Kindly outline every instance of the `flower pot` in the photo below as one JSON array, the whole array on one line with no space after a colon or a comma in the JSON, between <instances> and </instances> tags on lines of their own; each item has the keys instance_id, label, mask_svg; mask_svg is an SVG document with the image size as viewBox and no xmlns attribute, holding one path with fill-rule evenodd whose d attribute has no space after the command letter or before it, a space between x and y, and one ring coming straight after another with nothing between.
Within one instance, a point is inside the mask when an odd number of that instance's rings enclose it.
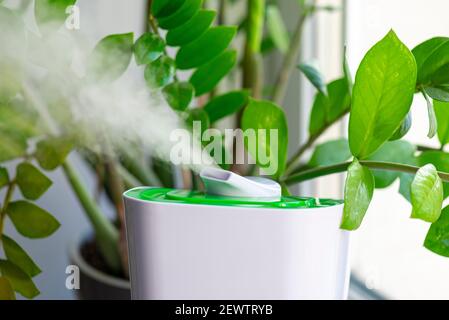
<instances>
[{"instance_id":1,"label":"flower pot","mask_svg":"<svg viewBox=\"0 0 449 320\"><path fill-rule=\"evenodd\" d=\"M178 190L150 188L138 188L125 192L126 224L129 253L132 299L346 299L349 279L348 256L349 233L339 229L343 208L341 201L306 199L285 196L280 203L239 203Z\"/></svg>"},{"instance_id":2,"label":"flower pot","mask_svg":"<svg viewBox=\"0 0 449 320\"><path fill-rule=\"evenodd\" d=\"M93 252L89 255L91 257L96 255L95 243L91 241L92 237L83 237L73 245L70 250L70 263L79 267L80 273L80 287L76 293L78 299L85 300L130 300L130 285L129 281L109 274L93 266L93 262L86 259L86 248L89 246ZM100 258L95 256L95 260Z\"/></svg>"}]
</instances>

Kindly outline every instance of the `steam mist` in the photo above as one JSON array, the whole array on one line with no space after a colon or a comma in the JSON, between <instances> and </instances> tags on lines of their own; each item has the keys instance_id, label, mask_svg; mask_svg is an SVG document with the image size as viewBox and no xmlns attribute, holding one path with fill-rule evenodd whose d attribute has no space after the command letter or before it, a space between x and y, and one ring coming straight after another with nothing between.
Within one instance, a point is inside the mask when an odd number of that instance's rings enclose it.
<instances>
[{"instance_id":1,"label":"steam mist","mask_svg":"<svg viewBox=\"0 0 449 320\"><path fill-rule=\"evenodd\" d=\"M4 12L0 11L0 40L2 44L0 48L0 72L3 78L8 78L8 82L20 81L23 95L39 113L41 122L49 129L50 134L69 132L76 134L78 144L96 153L107 153L112 156L117 156L121 150L128 150L130 146L136 147L142 154L156 156L168 162L173 143L168 139L173 130L184 127L184 122L166 103L160 92L151 92L143 80L143 67L137 67L133 58L127 71L122 77L110 84L98 83L87 80L85 76L87 60L95 44L85 35L80 35L80 31L70 31L63 27L59 31L41 36L36 28L24 27L19 17L13 22ZM0 90L11 87L0 81ZM200 149L192 151L201 153ZM191 167L197 171L201 168ZM196 148L190 145L185 148Z\"/></svg>"}]
</instances>

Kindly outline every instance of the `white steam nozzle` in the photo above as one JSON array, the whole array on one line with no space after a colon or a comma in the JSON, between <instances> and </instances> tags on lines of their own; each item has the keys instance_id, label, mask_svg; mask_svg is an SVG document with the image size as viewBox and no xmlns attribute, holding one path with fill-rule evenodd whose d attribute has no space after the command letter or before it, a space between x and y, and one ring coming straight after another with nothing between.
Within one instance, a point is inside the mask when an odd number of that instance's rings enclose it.
<instances>
[{"instance_id":1,"label":"white steam nozzle","mask_svg":"<svg viewBox=\"0 0 449 320\"><path fill-rule=\"evenodd\" d=\"M282 193L281 186L276 182L267 178L257 177L243 177L230 171L210 167L202 169L200 176L205 185L206 191L207 194L239 198L250 198L266 202L271 202L280 201Z\"/></svg>"}]
</instances>

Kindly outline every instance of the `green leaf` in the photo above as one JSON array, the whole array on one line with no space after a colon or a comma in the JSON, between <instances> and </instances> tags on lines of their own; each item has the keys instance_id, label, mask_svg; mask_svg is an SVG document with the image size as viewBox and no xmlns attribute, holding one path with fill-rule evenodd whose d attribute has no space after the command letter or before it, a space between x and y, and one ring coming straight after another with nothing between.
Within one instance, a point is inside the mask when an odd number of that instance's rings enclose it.
<instances>
[{"instance_id":1,"label":"green leaf","mask_svg":"<svg viewBox=\"0 0 449 320\"><path fill-rule=\"evenodd\" d=\"M268 5L266 11L267 17L267 21L266 21L269 34L275 45L282 53L286 53L288 51L290 44L290 38L286 27L284 23L284 19L283 19L278 7L275 5Z\"/></svg>"},{"instance_id":2,"label":"green leaf","mask_svg":"<svg viewBox=\"0 0 449 320\"><path fill-rule=\"evenodd\" d=\"M68 16L66 12L67 8L75 4L77 0L36 0L34 10L36 22L42 32L46 32L50 31L50 28L59 27L64 23Z\"/></svg>"},{"instance_id":3,"label":"green leaf","mask_svg":"<svg viewBox=\"0 0 449 320\"><path fill-rule=\"evenodd\" d=\"M48 212L32 203L22 200L18 201L12 202L7 206L7 213L19 233L24 236L30 238L44 238L49 236L55 232L60 226L59 222Z\"/></svg>"},{"instance_id":4,"label":"green leaf","mask_svg":"<svg viewBox=\"0 0 449 320\"><path fill-rule=\"evenodd\" d=\"M20 103L12 103L0 105L0 130L8 131L13 132L26 138L32 137L36 135L40 132L40 128L38 126L38 115L28 106L24 104Z\"/></svg>"},{"instance_id":5,"label":"green leaf","mask_svg":"<svg viewBox=\"0 0 449 320\"><path fill-rule=\"evenodd\" d=\"M4 260L0 260L0 270L3 276L8 279L14 291L19 293L26 298L31 299L35 297L40 293L30 277L23 271L17 266L9 261Z\"/></svg>"},{"instance_id":6,"label":"green leaf","mask_svg":"<svg viewBox=\"0 0 449 320\"><path fill-rule=\"evenodd\" d=\"M415 176L415 177L411 186L411 201L413 209L412 212L411 217L423 220L429 222L433 222L437 221L441 213L443 201L443 187L442 182L434 165L428 164L419 169Z\"/></svg>"},{"instance_id":7,"label":"green leaf","mask_svg":"<svg viewBox=\"0 0 449 320\"><path fill-rule=\"evenodd\" d=\"M215 97L211 100L204 106L204 110L208 113L211 123L215 122L238 111L247 104L249 93L247 90L240 90L227 93L223 95Z\"/></svg>"},{"instance_id":8,"label":"green leaf","mask_svg":"<svg viewBox=\"0 0 449 320\"><path fill-rule=\"evenodd\" d=\"M345 45L344 50L343 66L344 78L346 79L349 95L352 96L353 86L353 80L349 65L349 63L347 57L347 49Z\"/></svg>"},{"instance_id":9,"label":"green leaf","mask_svg":"<svg viewBox=\"0 0 449 320\"><path fill-rule=\"evenodd\" d=\"M441 151L424 151L418 158L418 165L423 166L427 164L432 164L440 171L445 172L449 172L449 154ZM443 183L444 197L446 199L449 195L449 183Z\"/></svg>"},{"instance_id":10,"label":"green leaf","mask_svg":"<svg viewBox=\"0 0 449 320\"><path fill-rule=\"evenodd\" d=\"M185 0L153 0L152 7L152 14L157 18L167 17L175 12L180 9L182 5L187 1Z\"/></svg>"},{"instance_id":11,"label":"green leaf","mask_svg":"<svg viewBox=\"0 0 449 320\"><path fill-rule=\"evenodd\" d=\"M196 108L189 111L188 117L186 120L186 122L190 128L194 128L194 122L199 122L201 126L201 136L204 132L206 130L210 127L210 121L207 113L201 108ZM202 139L200 138L202 137L198 137L198 138Z\"/></svg>"},{"instance_id":12,"label":"green leaf","mask_svg":"<svg viewBox=\"0 0 449 320\"><path fill-rule=\"evenodd\" d=\"M416 150L415 146L406 141L393 141L385 144L375 153L368 158L368 160L383 162L390 162L413 165L415 162L414 154ZM396 179L400 177L400 173L392 171L378 170L374 170L373 173L375 180L375 188L385 188L391 185Z\"/></svg>"},{"instance_id":13,"label":"green leaf","mask_svg":"<svg viewBox=\"0 0 449 320\"><path fill-rule=\"evenodd\" d=\"M340 139L329 141L319 145L315 148L314 152L307 166L313 167L326 166L335 164L343 162L351 158L351 154L349 148L348 141L344 138Z\"/></svg>"},{"instance_id":14,"label":"green leaf","mask_svg":"<svg viewBox=\"0 0 449 320\"><path fill-rule=\"evenodd\" d=\"M125 34L116 34L107 36L104 38L97 44L88 60L87 75L95 81L106 82L110 82L115 80L121 76L127 69L133 54L133 33L127 33Z\"/></svg>"},{"instance_id":15,"label":"green leaf","mask_svg":"<svg viewBox=\"0 0 449 320\"><path fill-rule=\"evenodd\" d=\"M188 107L194 96L194 89L192 85L188 82L175 82L168 85L163 89L163 93L169 105L175 110L180 111L184 111Z\"/></svg>"},{"instance_id":16,"label":"green leaf","mask_svg":"<svg viewBox=\"0 0 449 320\"><path fill-rule=\"evenodd\" d=\"M53 170L62 165L68 155L73 147L73 143L70 139L63 137L51 137L44 140L39 141L36 146L36 151L35 156L38 162L41 167L46 170Z\"/></svg>"},{"instance_id":17,"label":"green leaf","mask_svg":"<svg viewBox=\"0 0 449 320\"><path fill-rule=\"evenodd\" d=\"M241 126L244 131L254 130L255 141L251 141L245 140L245 146L260 168L263 168L267 175L272 175L276 178L281 176L285 170L287 154L288 138L288 130L286 118L283 110L271 102L267 101L261 101L250 99L243 113ZM272 132L277 134L277 136L271 137ZM261 129L266 131L259 131Z\"/></svg>"},{"instance_id":18,"label":"green leaf","mask_svg":"<svg viewBox=\"0 0 449 320\"><path fill-rule=\"evenodd\" d=\"M0 162L8 161L25 155L27 150L27 142L24 136L16 133L12 132L5 131L0 129Z\"/></svg>"},{"instance_id":19,"label":"green leaf","mask_svg":"<svg viewBox=\"0 0 449 320\"><path fill-rule=\"evenodd\" d=\"M437 254L442 256L449 257L449 205L443 209L439 218L436 222L432 223L429 229L424 242L424 247L433 252Z\"/></svg>"},{"instance_id":20,"label":"green leaf","mask_svg":"<svg viewBox=\"0 0 449 320\"><path fill-rule=\"evenodd\" d=\"M437 101L449 102L449 86L439 86L435 87L429 87L424 89L425 92L428 96Z\"/></svg>"},{"instance_id":21,"label":"green leaf","mask_svg":"<svg viewBox=\"0 0 449 320\"><path fill-rule=\"evenodd\" d=\"M216 12L212 10L199 10L189 21L182 25L176 28L169 30L166 36L166 41L168 45L173 46L182 46L187 44L193 41L198 38L208 30L216 16Z\"/></svg>"},{"instance_id":22,"label":"green leaf","mask_svg":"<svg viewBox=\"0 0 449 320\"><path fill-rule=\"evenodd\" d=\"M228 50L223 53L214 59L202 66L197 69L191 77L189 81L194 86L195 90L195 95L198 96L202 95L212 90L231 70L235 66L237 59L237 50Z\"/></svg>"},{"instance_id":23,"label":"green leaf","mask_svg":"<svg viewBox=\"0 0 449 320\"><path fill-rule=\"evenodd\" d=\"M443 146L449 143L449 102L443 102L435 100L434 101L434 108L437 121L438 131L438 137L441 144Z\"/></svg>"},{"instance_id":24,"label":"green leaf","mask_svg":"<svg viewBox=\"0 0 449 320\"><path fill-rule=\"evenodd\" d=\"M7 169L3 167L0 167L0 188L1 188L9 184L9 175Z\"/></svg>"},{"instance_id":25,"label":"green leaf","mask_svg":"<svg viewBox=\"0 0 449 320\"><path fill-rule=\"evenodd\" d=\"M16 298L15 293L12 287L10 282L6 277L0 276L0 301L3 300L15 300Z\"/></svg>"},{"instance_id":26,"label":"green leaf","mask_svg":"<svg viewBox=\"0 0 449 320\"><path fill-rule=\"evenodd\" d=\"M429 125L428 134L428 138L433 138L437 133L438 128L436 127L438 126L435 112L432 101L431 100L427 95L425 91L421 91L425 99L427 104L428 116Z\"/></svg>"},{"instance_id":27,"label":"green leaf","mask_svg":"<svg viewBox=\"0 0 449 320\"><path fill-rule=\"evenodd\" d=\"M443 37L436 37L428 40L414 48L412 52L415 56L418 68L417 86L432 87L449 83L449 38Z\"/></svg>"},{"instance_id":28,"label":"green leaf","mask_svg":"<svg viewBox=\"0 0 449 320\"><path fill-rule=\"evenodd\" d=\"M343 77L328 84L327 89L328 94L327 96L322 93L317 93L312 108L309 125L309 134L312 136L319 134L322 130L342 116L348 112L351 104L351 99L348 92L347 82Z\"/></svg>"},{"instance_id":29,"label":"green leaf","mask_svg":"<svg viewBox=\"0 0 449 320\"><path fill-rule=\"evenodd\" d=\"M401 173L400 176L400 185L399 192L407 201L411 202L411 185L413 181L414 177L414 175L413 174Z\"/></svg>"},{"instance_id":30,"label":"green leaf","mask_svg":"<svg viewBox=\"0 0 449 320\"><path fill-rule=\"evenodd\" d=\"M401 139L407 134L410 129L412 125L412 114L413 113L409 112L406 117L402 122L400 126L392 136L393 137L390 137L389 141L395 141Z\"/></svg>"},{"instance_id":31,"label":"green leaf","mask_svg":"<svg viewBox=\"0 0 449 320\"><path fill-rule=\"evenodd\" d=\"M355 230L359 228L368 208L372 198L374 189L374 178L370 170L359 163L357 159L354 159L353 163L349 166L345 186L345 197L343 217L340 228L347 230Z\"/></svg>"},{"instance_id":32,"label":"green leaf","mask_svg":"<svg viewBox=\"0 0 449 320\"><path fill-rule=\"evenodd\" d=\"M353 93L353 99L351 109L349 125L349 141L352 154L360 159L364 159L373 153L392 136L399 127L409 111L415 90L416 80L416 63L414 57L405 45L399 40L394 32L390 31L384 38L368 51L361 63L357 73Z\"/></svg>"},{"instance_id":33,"label":"green leaf","mask_svg":"<svg viewBox=\"0 0 449 320\"><path fill-rule=\"evenodd\" d=\"M4 251L7 258L11 262L17 266L23 271L31 278L41 273L41 270L26 252L12 239L5 235L2 235L2 242Z\"/></svg>"},{"instance_id":34,"label":"green leaf","mask_svg":"<svg viewBox=\"0 0 449 320\"><path fill-rule=\"evenodd\" d=\"M199 67L212 60L224 51L229 45L236 33L236 27L224 26L219 26L208 29L204 34L194 41L180 48L176 56L176 62L178 69L186 70Z\"/></svg>"},{"instance_id":35,"label":"green leaf","mask_svg":"<svg viewBox=\"0 0 449 320\"><path fill-rule=\"evenodd\" d=\"M147 65L144 72L144 77L148 86L151 88L159 88L164 86L168 84L173 81L174 75L176 70L175 67L175 63L173 59L165 55L152 62Z\"/></svg>"},{"instance_id":36,"label":"green leaf","mask_svg":"<svg viewBox=\"0 0 449 320\"><path fill-rule=\"evenodd\" d=\"M320 72L316 67L311 64L307 64L303 63L303 64L298 65L298 67L317 90L321 93L325 95L327 95L327 88L325 84L322 76Z\"/></svg>"},{"instance_id":37,"label":"green leaf","mask_svg":"<svg viewBox=\"0 0 449 320\"><path fill-rule=\"evenodd\" d=\"M134 52L135 58L137 65L148 64L158 59L164 52L165 48L165 44L163 40L157 35L150 33L144 33L136 42L134 46Z\"/></svg>"},{"instance_id":38,"label":"green leaf","mask_svg":"<svg viewBox=\"0 0 449 320\"><path fill-rule=\"evenodd\" d=\"M163 29L172 29L180 26L189 21L200 9L202 4L202 0L186 0L183 4L178 10L174 11L174 13L166 17L162 17L158 19L159 27Z\"/></svg>"},{"instance_id":39,"label":"green leaf","mask_svg":"<svg viewBox=\"0 0 449 320\"><path fill-rule=\"evenodd\" d=\"M24 197L31 200L36 200L42 196L48 189L52 185L52 181L48 178L35 167L32 164L24 162L17 166L16 181Z\"/></svg>"}]
</instances>

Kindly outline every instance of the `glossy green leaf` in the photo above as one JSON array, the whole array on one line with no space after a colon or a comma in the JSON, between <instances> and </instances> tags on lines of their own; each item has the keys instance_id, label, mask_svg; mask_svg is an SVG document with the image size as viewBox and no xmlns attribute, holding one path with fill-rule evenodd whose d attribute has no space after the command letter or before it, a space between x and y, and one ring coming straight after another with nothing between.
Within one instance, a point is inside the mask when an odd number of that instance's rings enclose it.
<instances>
[{"instance_id":1,"label":"glossy green leaf","mask_svg":"<svg viewBox=\"0 0 449 320\"><path fill-rule=\"evenodd\" d=\"M7 206L7 213L19 233L28 238L44 238L49 236L55 232L60 226L59 222L48 212L34 204L23 200L12 202Z\"/></svg>"},{"instance_id":2,"label":"glossy green leaf","mask_svg":"<svg viewBox=\"0 0 449 320\"><path fill-rule=\"evenodd\" d=\"M409 131L412 125L412 114L413 113L409 112L406 117L402 122L400 126L390 138L389 141L395 141L403 138Z\"/></svg>"},{"instance_id":3,"label":"glossy green leaf","mask_svg":"<svg viewBox=\"0 0 449 320\"><path fill-rule=\"evenodd\" d=\"M30 277L23 271L17 266L9 261L5 260L0 260L0 270L3 276L8 279L14 291L19 293L26 298L31 299L35 297L40 293Z\"/></svg>"},{"instance_id":4,"label":"glossy green leaf","mask_svg":"<svg viewBox=\"0 0 449 320\"><path fill-rule=\"evenodd\" d=\"M347 230L356 230L360 226L368 208L372 198L374 189L374 178L370 170L362 165L355 158L353 163L349 166L345 185L344 200L345 198L343 216L340 228Z\"/></svg>"},{"instance_id":5,"label":"glossy green leaf","mask_svg":"<svg viewBox=\"0 0 449 320\"><path fill-rule=\"evenodd\" d=\"M431 98L437 101L448 102L449 102L449 86L437 86L435 87L429 87L424 89L425 93Z\"/></svg>"},{"instance_id":6,"label":"glossy green leaf","mask_svg":"<svg viewBox=\"0 0 449 320\"><path fill-rule=\"evenodd\" d=\"M406 141L393 141L385 144L375 153L368 158L368 160L383 162L390 162L413 165L415 161L414 154L416 150L415 146ZM389 186L400 176L400 172L381 170L373 170L373 174L375 179L375 188L385 188Z\"/></svg>"},{"instance_id":7,"label":"glossy green leaf","mask_svg":"<svg viewBox=\"0 0 449 320\"><path fill-rule=\"evenodd\" d=\"M144 33L136 42L134 46L134 52L135 58L137 65L149 64L159 58L164 52L165 48L165 44L163 40L159 36L152 33Z\"/></svg>"},{"instance_id":8,"label":"glossy green leaf","mask_svg":"<svg viewBox=\"0 0 449 320\"><path fill-rule=\"evenodd\" d=\"M418 75L417 82L418 86L431 87L449 83L449 38L443 37L438 37L427 40L413 49L413 53L416 59L418 67Z\"/></svg>"},{"instance_id":9,"label":"glossy green leaf","mask_svg":"<svg viewBox=\"0 0 449 320\"><path fill-rule=\"evenodd\" d=\"M192 85L188 82L175 82L168 85L163 89L163 93L168 103L174 110L181 111L185 110L188 107L194 96L194 89Z\"/></svg>"},{"instance_id":10,"label":"glossy green leaf","mask_svg":"<svg viewBox=\"0 0 449 320\"><path fill-rule=\"evenodd\" d=\"M319 134L325 128L349 111L351 100L348 92L347 82L343 77L328 84L327 89L328 94L327 96L322 93L317 93L312 108L309 125L309 134L312 136Z\"/></svg>"},{"instance_id":11,"label":"glossy green leaf","mask_svg":"<svg viewBox=\"0 0 449 320\"><path fill-rule=\"evenodd\" d=\"M183 70L188 69L196 68L207 63L216 57L226 49L232 40L236 33L236 28L228 26L219 26L208 29L204 34L194 41L180 48L176 56L176 63L178 68Z\"/></svg>"},{"instance_id":12,"label":"glossy green leaf","mask_svg":"<svg viewBox=\"0 0 449 320\"><path fill-rule=\"evenodd\" d=\"M308 164L308 166L313 167L326 166L335 164L343 162L351 158L348 141L343 138L342 139L332 140L319 145L316 147Z\"/></svg>"},{"instance_id":13,"label":"glossy green leaf","mask_svg":"<svg viewBox=\"0 0 449 320\"><path fill-rule=\"evenodd\" d=\"M54 29L60 27L65 21L68 17L68 13L66 11L68 7L74 5L76 2L76 0L36 0L34 8L35 18L37 24L42 32L47 32L52 28Z\"/></svg>"},{"instance_id":14,"label":"glossy green leaf","mask_svg":"<svg viewBox=\"0 0 449 320\"><path fill-rule=\"evenodd\" d=\"M436 222L432 223L429 229L425 239L424 246L429 250L437 254L442 256L449 257L449 206L443 209L439 218Z\"/></svg>"},{"instance_id":15,"label":"glossy green leaf","mask_svg":"<svg viewBox=\"0 0 449 320\"><path fill-rule=\"evenodd\" d=\"M2 241L3 249L8 260L17 266L23 271L31 278L41 273L41 269L37 266L30 256L12 239L5 235L2 235Z\"/></svg>"},{"instance_id":16,"label":"glossy green leaf","mask_svg":"<svg viewBox=\"0 0 449 320\"><path fill-rule=\"evenodd\" d=\"M147 84L150 88L159 88L164 86L168 84L173 81L174 75L176 71L175 67L175 63L173 59L165 55L152 62L147 65L144 72L144 77Z\"/></svg>"},{"instance_id":17,"label":"glossy green leaf","mask_svg":"<svg viewBox=\"0 0 449 320\"><path fill-rule=\"evenodd\" d=\"M216 16L216 12L212 10L199 10L189 21L182 25L176 28L169 30L166 36L166 41L168 45L173 46L182 46L187 44L193 41L198 38L208 30Z\"/></svg>"},{"instance_id":18,"label":"glossy green leaf","mask_svg":"<svg viewBox=\"0 0 449 320\"><path fill-rule=\"evenodd\" d=\"M0 129L0 162L11 160L25 155L27 150L27 142L24 136L16 133L12 132L5 131Z\"/></svg>"},{"instance_id":19,"label":"glossy green leaf","mask_svg":"<svg viewBox=\"0 0 449 320\"><path fill-rule=\"evenodd\" d=\"M268 5L266 11L267 19L266 23L270 37L275 45L282 53L286 53L288 51L290 44L290 37L279 9L276 5Z\"/></svg>"},{"instance_id":20,"label":"glossy green leaf","mask_svg":"<svg viewBox=\"0 0 449 320\"><path fill-rule=\"evenodd\" d=\"M435 111L434 109L433 102L428 96L425 91L421 91L425 99L427 104L428 116L429 127L427 136L428 138L432 138L437 134L438 126Z\"/></svg>"},{"instance_id":21,"label":"glossy green leaf","mask_svg":"<svg viewBox=\"0 0 449 320\"><path fill-rule=\"evenodd\" d=\"M424 151L418 158L418 165L423 166L427 164L431 164L435 166L438 171L449 172L449 154L441 151ZM449 195L449 183L444 182L443 185L444 194L444 198L447 198Z\"/></svg>"},{"instance_id":22,"label":"glossy green leaf","mask_svg":"<svg viewBox=\"0 0 449 320\"><path fill-rule=\"evenodd\" d=\"M164 17L158 18L158 24L160 28L165 29L172 29L180 26L184 24L190 20L200 9L202 4L202 0L186 0L183 4L178 10L174 11L171 15Z\"/></svg>"},{"instance_id":23,"label":"glossy green leaf","mask_svg":"<svg viewBox=\"0 0 449 320\"><path fill-rule=\"evenodd\" d=\"M15 300L16 298L15 293L10 282L6 277L0 276L0 301L5 300Z\"/></svg>"},{"instance_id":24,"label":"glossy green leaf","mask_svg":"<svg viewBox=\"0 0 449 320\"><path fill-rule=\"evenodd\" d=\"M207 112L201 108L194 108L196 109L189 110L188 117L186 120L187 125L191 128L196 128L200 129L201 136L202 135L210 126L210 121ZM201 137L197 138L201 139ZM196 122L195 124L193 123ZM195 125L196 127L193 126Z\"/></svg>"},{"instance_id":25,"label":"glossy green leaf","mask_svg":"<svg viewBox=\"0 0 449 320\"><path fill-rule=\"evenodd\" d=\"M442 182L434 165L428 164L419 169L415 176L411 186L411 201L413 209L412 212L411 217L423 220L429 222L433 222L437 221L441 213L443 201L443 187Z\"/></svg>"},{"instance_id":26,"label":"glossy green leaf","mask_svg":"<svg viewBox=\"0 0 449 320\"><path fill-rule=\"evenodd\" d=\"M250 131L254 132L255 142L245 138L245 145L248 151L256 161L260 168L265 170L266 174L276 177L280 177L284 172L286 164L288 140L288 130L286 118L283 110L271 102L267 101L260 101L249 98L249 102L244 110L242 118L241 126L244 131ZM260 129L265 130L259 132ZM275 135L271 136L272 132Z\"/></svg>"},{"instance_id":27,"label":"glossy green leaf","mask_svg":"<svg viewBox=\"0 0 449 320\"><path fill-rule=\"evenodd\" d=\"M40 133L40 130L38 122L38 116L34 110L24 104L20 103L12 103L0 105L0 130L8 131L13 132L26 138L32 137Z\"/></svg>"},{"instance_id":28,"label":"glossy green leaf","mask_svg":"<svg viewBox=\"0 0 449 320\"><path fill-rule=\"evenodd\" d=\"M415 90L416 80L416 63L414 57L405 45L399 40L394 32L390 31L383 39L370 49L363 59L357 72L353 92L353 97L349 125L349 141L352 154L361 159L366 158L382 146L395 132L399 127L409 111Z\"/></svg>"},{"instance_id":29,"label":"glossy green leaf","mask_svg":"<svg viewBox=\"0 0 449 320\"><path fill-rule=\"evenodd\" d=\"M301 63L303 64L298 65L298 67L317 90L321 93L325 95L327 95L327 88L320 71L314 66L311 64Z\"/></svg>"},{"instance_id":30,"label":"glossy green leaf","mask_svg":"<svg viewBox=\"0 0 449 320\"><path fill-rule=\"evenodd\" d=\"M214 59L202 66L197 69L191 77L189 81L194 87L196 96L199 96L209 92L228 74L235 65L237 60L237 52L234 50L228 50L223 53Z\"/></svg>"},{"instance_id":31,"label":"glossy green leaf","mask_svg":"<svg viewBox=\"0 0 449 320\"><path fill-rule=\"evenodd\" d=\"M116 34L107 36L98 43L94 49L88 60L87 75L95 81L104 81L108 82L113 81L120 77L127 69L131 60L133 53L133 33L128 33L124 34Z\"/></svg>"},{"instance_id":32,"label":"glossy green leaf","mask_svg":"<svg viewBox=\"0 0 449 320\"><path fill-rule=\"evenodd\" d=\"M48 178L35 167L29 163L25 162L17 165L16 181L24 197L31 200L36 200L42 196L48 189L52 185L52 181Z\"/></svg>"},{"instance_id":33,"label":"glossy green leaf","mask_svg":"<svg viewBox=\"0 0 449 320\"><path fill-rule=\"evenodd\" d=\"M169 16L180 9L183 4L189 0L153 0L151 9L153 14L156 18L160 18Z\"/></svg>"},{"instance_id":34,"label":"glossy green leaf","mask_svg":"<svg viewBox=\"0 0 449 320\"><path fill-rule=\"evenodd\" d=\"M51 137L44 140L39 141L36 146L36 151L35 156L39 164L43 169L48 170L53 170L62 165L68 155L73 147L73 143L71 140L64 137Z\"/></svg>"},{"instance_id":35,"label":"glossy green leaf","mask_svg":"<svg viewBox=\"0 0 449 320\"><path fill-rule=\"evenodd\" d=\"M9 175L7 169L3 167L0 167L0 188L4 187L5 186L9 183Z\"/></svg>"},{"instance_id":36,"label":"glossy green leaf","mask_svg":"<svg viewBox=\"0 0 449 320\"><path fill-rule=\"evenodd\" d=\"M237 91L230 92L220 96L215 97L211 100L204 106L204 110L208 113L211 124L219 120L235 113L247 104L249 92L245 90Z\"/></svg>"},{"instance_id":37,"label":"glossy green leaf","mask_svg":"<svg viewBox=\"0 0 449 320\"><path fill-rule=\"evenodd\" d=\"M347 57L347 50L346 45L344 49L343 66L344 78L346 79L349 95L352 96L353 86L354 85L352 75L350 70L349 63Z\"/></svg>"},{"instance_id":38,"label":"glossy green leaf","mask_svg":"<svg viewBox=\"0 0 449 320\"><path fill-rule=\"evenodd\" d=\"M434 101L434 108L436 116L438 127L438 137L441 144L443 146L449 143L449 102L443 102L435 100Z\"/></svg>"}]
</instances>

